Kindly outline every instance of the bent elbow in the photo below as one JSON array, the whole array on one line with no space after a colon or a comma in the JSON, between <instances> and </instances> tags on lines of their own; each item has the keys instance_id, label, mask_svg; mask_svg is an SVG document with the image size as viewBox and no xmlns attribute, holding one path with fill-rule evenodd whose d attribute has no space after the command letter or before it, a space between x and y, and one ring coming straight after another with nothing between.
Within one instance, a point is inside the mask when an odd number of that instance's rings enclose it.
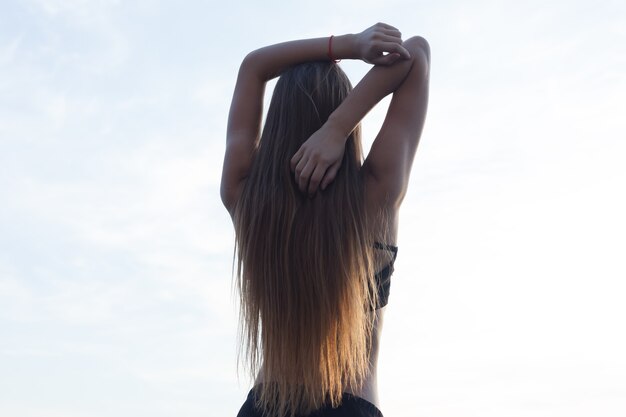
<instances>
[{"instance_id":1,"label":"bent elbow","mask_svg":"<svg viewBox=\"0 0 626 417\"><path fill-rule=\"evenodd\" d=\"M430 71L430 47L428 41L424 38L420 36L414 36L404 41L403 45L409 52L413 61L413 66L417 65L420 69L420 73L423 74L425 79L427 78Z\"/></svg>"},{"instance_id":2,"label":"bent elbow","mask_svg":"<svg viewBox=\"0 0 626 417\"><path fill-rule=\"evenodd\" d=\"M420 36L414 36L409 38L403 42L403 46L410 52L412 58L416 60L420 60L429 66L430 62L430 46L427 40Z\"/></svg>"}]
</instances>

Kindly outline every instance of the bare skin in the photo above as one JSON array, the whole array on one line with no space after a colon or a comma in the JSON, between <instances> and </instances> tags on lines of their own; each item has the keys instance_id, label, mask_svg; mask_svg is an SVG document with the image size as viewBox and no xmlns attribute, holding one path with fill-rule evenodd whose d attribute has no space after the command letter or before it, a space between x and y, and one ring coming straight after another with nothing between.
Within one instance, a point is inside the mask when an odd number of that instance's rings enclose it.
<instances>
[{"instance_id":1,"label":"bare skin","mask_svg":"<svg viewBox=\"0 0 626 417\"><path fill-rule=\"evenodd\" d=\"M329 118L327 122L304 143L291 160L291 167L301 191L314 195L332 183L342 158L347 137L376 103L389 94L393 95L385 120L362 167L365 182L367 211L373 213L383 209L389 215L390 221L386 230L379 230L377 234L385 243L396 245L398 230L398 213L407 190L412 165L426 117L428 98L430 63L430 48L425 39L415 36L403 42L397 29L383 23L379 23L357 35L343 35L335 38L334 57L341 59L359 59L375 65ZM301 61L325 59L328 38L317 38L278 44L252 52L242 63L231 107L227 132L227 146L223 170L221 189L222 200L232 217L233 211L252 163L252 151L258 142L265 82L277 76L284 67ZM345 391L362 398L379 407L377 368L380 339L386 307L376 311L375 331L373 335L369 373L361 387L346 387ZM376 261L377 270L383 269L386 259L381 258ZM263 382L263 368L255 379L255 385Z\"/></svg>"}]
</instances>

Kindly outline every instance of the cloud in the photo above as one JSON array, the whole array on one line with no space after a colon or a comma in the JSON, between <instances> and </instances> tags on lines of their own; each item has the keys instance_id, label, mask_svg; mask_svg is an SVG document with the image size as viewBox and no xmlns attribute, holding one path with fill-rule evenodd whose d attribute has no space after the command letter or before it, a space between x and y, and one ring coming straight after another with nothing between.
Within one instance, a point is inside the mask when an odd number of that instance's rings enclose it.
<instances>
[{"instance_id":1,"label":"cloud","mask_svg":"<svg viewBox=\"0 0 626 417\"><path fill-rule=\"evenodd\" d=\"M555 394L580 398L578 405L617 404L613 395L622 368L617 365L626 342L614 329L623 313L619 238L626 232L620 191L626 178L622 166L624 122L620 111L626 87L621 50L624 23L621 3L528 3L504 6L491 2L426 5L396 2L397 10L374 16L370 6L358 9L349 22L337 16L317 16L315 29L285 18L288 26L268 26L263 19L246 20L248 16L281 19L280 11L250 3L243 14L233 8L209 9L195 2L183 8L162 2L75 1L23 1L7 11L8 21L0 27L0 195L0 327L4 336L0 357L11 367L11 381L0 381L15 393L0 411L10 415L95 415L104 407L101 392L107 392L121 415L138 411L166 414L182 404L186 415L200 414L215 402L224 414L233 412L246 390L235 385L236 299L231 298L232 223L218 196L228 108L239 62L247 48L300 33L316 37L380 20L396 25L407 35L426 36L432 47L431 101L407 196L401 212L400 245L379 368L384 413L401 412L408 390L424 392L417 406L443 415L480 409L499 383L502 402L481 415L509 410L566 410L568 415L585 415L552 400ZM364 121L366 141L372 141L384 119L389 96ZM571 368L578 367L587 380L604 381L591 393L571 379ZM355 84L369 67L344 60L343 66ZM34 388L50 393L28 409ZM553 391L538 379L566 388ZM267 85L266 110L273 83Z\"/></svg>"}]
</instances>

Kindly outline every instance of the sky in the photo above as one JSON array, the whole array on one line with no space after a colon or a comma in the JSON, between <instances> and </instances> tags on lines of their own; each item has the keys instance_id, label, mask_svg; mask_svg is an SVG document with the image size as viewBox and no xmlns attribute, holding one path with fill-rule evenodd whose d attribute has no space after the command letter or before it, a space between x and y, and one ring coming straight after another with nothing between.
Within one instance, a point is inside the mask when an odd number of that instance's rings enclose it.
<instances>
[{"instance_id":1,"label":"sky","mask_svg":"<svg viewBox=\"0 0 626 417\"><path fill-rule=\"evenodd\" d=\"M380 21L400 28L404 38L420 34L431 46L430 102L426 121L400 217L399 249L381 343L379 363L380 408L386 417L548 417L622 416L626 414L625 249L626 122L623 100L626 95L626 3L619 1L431 1L203 2L84 0L3 1L0 16L0 371L0 415L15 417L235 416L252 384L236 365L237 303L231 280L234 232L219 195L227 115L241 58L254 49L282 41L359 32ZM389 102L388 96L363 119L363 138L367 149L380 128ZM343 60L340 64L355 86L370 67L363 62ZM266 89L266 106L275 83L273 79Z\"/></svg>"}]
</instances>

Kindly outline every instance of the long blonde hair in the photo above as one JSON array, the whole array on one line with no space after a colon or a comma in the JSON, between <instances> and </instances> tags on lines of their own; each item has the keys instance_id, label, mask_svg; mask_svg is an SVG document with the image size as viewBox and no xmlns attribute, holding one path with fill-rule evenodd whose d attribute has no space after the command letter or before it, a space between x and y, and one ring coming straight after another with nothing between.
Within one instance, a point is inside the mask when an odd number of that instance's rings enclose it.
<instances>
[{"instance_id":1,"label":"long blonde hair","mask_svg":"<svg viewBox=\"0 0 626 417\"><path fill-rule=\"evenodd\" d=\"M367 371L377 293L375 289L373 261L373 237L365 208L363 179L360 169L363 160L360 125L348 137L341 167L334 181L312 199L300 192L289 166L290 159L306 139L319 129L352 89L349 79L339 66L330 62L310 62L294 66L284 71L276 84L259 144L255 152L253 164L234 212L236 243L236 276L240 299L238 364L243 350L247 367L253 379L263 364L263 383L258 388L256 406L272 416L307 414L326 404L339 405L345 385L360 386Z\"/></svg>"}]
</instances>

